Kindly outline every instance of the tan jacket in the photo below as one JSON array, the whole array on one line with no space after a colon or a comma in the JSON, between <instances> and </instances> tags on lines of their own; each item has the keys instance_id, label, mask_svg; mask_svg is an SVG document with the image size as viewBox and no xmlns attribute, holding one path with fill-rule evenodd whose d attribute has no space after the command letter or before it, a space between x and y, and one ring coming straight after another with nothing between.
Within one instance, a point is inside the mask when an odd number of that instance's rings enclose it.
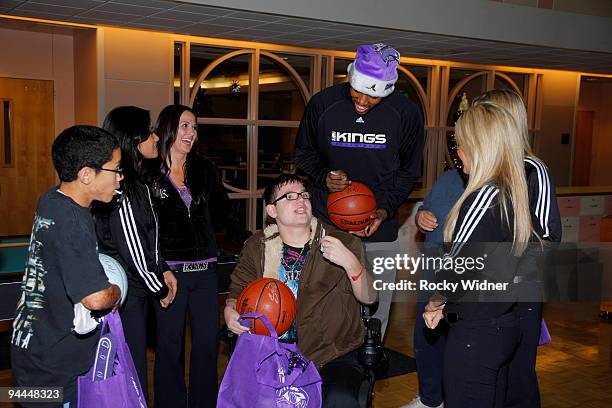
<instances>
[{"instance_id":1,"label":"tan jacket","mask_svg":"<svg viewBox=\"0 0 612 408\"><path fill-rule=\"evenodd\" d=\"M351 284L344 269L324 259L320 251L321 225L325 228L326 234L337 238L363 262L363 247L360 239L326 224L321 223L313 217L311 229L310 247L300 279L297 301L297 315L296 320L299 349L319 367L357 348L362 344L365 334L360 311L360 305L353 293ZM266 277L278 279L283 245L275 223L256 233L246 241L238 263L231 276L230 298L237 299L242 290L252 281L259 278Z\"/></svg>"}]
</instances>

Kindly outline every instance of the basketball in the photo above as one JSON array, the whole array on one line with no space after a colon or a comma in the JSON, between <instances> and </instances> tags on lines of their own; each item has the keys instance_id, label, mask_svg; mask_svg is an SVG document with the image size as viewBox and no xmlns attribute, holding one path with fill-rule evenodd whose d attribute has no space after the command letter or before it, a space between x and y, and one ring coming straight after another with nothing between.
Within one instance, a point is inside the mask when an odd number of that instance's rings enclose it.
<instances>
[{"instance_id":1,"label":"basketball","mask_svg":"<svg viewBox=\"0 0 612 408\"><path fill-rule=\"evenodd\" d=\"M110 256L99 252L99 259L103 267L107 277L110 283L116 285L120 288L121 294L120 304L122 305L126 299L128 288L128 283L126 274L123 268L119 262Z\"/></svg>"},{"instance_id":2,"label":"basketball","mask_svg":"<svg viewBox=\"0 0 612 408\"><path fill-rule=\"evenodd\" d=\"M327 207L329 219L339 228L346 231L359 231L369 226L372 221L371 215L376 213L377 206L376 199L372 191L365 184L354 181L343 190L339 192L330 193L327 202Z\"/></svg>"},{"instance_id":3,"label":"basketball","mask_svg":"<svg viewBox=\"0 0 612 408\"><path fill-rule=\"evenodd\" d=\"M237 300L237 311L241 314L250 312L263 314L270 322L280 337L283 334L291 327L296 315L296 300L290 288L279 280L270 278L261 278L251 282L241 293ZM270 334L263 322L258 319L250 319L244 319L251 322L251 333L269 336Z\"/></svg>"}]
</instances>

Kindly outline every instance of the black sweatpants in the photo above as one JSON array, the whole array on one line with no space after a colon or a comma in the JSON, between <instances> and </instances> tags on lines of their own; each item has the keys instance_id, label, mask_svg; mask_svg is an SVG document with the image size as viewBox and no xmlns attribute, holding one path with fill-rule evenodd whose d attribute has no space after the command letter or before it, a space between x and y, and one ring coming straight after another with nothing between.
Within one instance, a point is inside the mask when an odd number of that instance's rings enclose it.
<instances>
[{"instance_id":1,"label":"black sweatpants","mask_svg":"<svg viewBox=\"0 0 612 408\"><path fill-rule=\"evenodd\" d=\"M359 390L364 376L364 370L358 359L358 351L353 351L343 356L339 357L324 365L319 371L319 373L323 380L322 384L323 408L359 408L358 398L359 394Z\"/></svg>"},{"instance_id":2,"label":"black sweatpants","mask_svg":"<svg viewBox=\"0 0 612 408\"><path fill-rule=\"evenodd\" d=\"M421 402L425 405L432 407L438 406L444 401L443 392L443 363L448 325L444 320L433 330L426 327L425 322L422 316L428 302L417 302L417 309L414 328L413 340L419 387L419 395Z\"/></svg>"},{"instance_id":3,"label":"black sweatpants","mask_svg":"<svg viewBox=\"0 0 612 408\"><path fill-rule=\"evenodd\" d=\"M148 401L147 360L147 331L146 327L149 297L134 293L128 291L126 302L120 310L120 314L126 341L128 345L141 385L144 396Z\"/></svg>"},{"instance_id":4,"label":"black sweatpants","mask_svg":"<svg viewBox=\"0 0 612 408\"><path fill-rule=\"evenodd\" d=\"M217 370L218 333L219 333L217 290L217 277L214 267L207 270L187 273L181 272L175 273L178 286L177 294L174 303L165 311L158 303L155 307L157 322L157 345L155 363L155 408L215 407L218 393ZM189 393L184 380L185 364L184 360L185 344L185 324L187 313L189 313L191 332L191 348L189 386Z\"/></svg>"},{"instance_id":5,"label":"black sweatpants","mask_svg":"<svg viewBox=\"0 0 612 408\"><path fill-rule=\"evenodd\" d=\"M498 379L500 372L509 362L518 346L519 336L519 326L517 314L513 312L497 318L476 321L472 320L463 320L450 324L450 328L446 342L446 348L444 356L444 382L445 408L493 408L496 404L496 396Z\"/></svg>"},{"instance_id":6,"label":"black sweatpants","mask_svg":"<svg viewBox=\"0 0 612 408\"><path fill-rule=\"evenodd\" d=\"M541 404L537 377L536 372L536 364L537 350L539 342L542 313L542 303L522 303L517 303L516 310L519 319L520 337L520 342L514 356L507 367L507 377L505 399L504 407L511 408L539 408Z\"/></svg>"}]
</instances>

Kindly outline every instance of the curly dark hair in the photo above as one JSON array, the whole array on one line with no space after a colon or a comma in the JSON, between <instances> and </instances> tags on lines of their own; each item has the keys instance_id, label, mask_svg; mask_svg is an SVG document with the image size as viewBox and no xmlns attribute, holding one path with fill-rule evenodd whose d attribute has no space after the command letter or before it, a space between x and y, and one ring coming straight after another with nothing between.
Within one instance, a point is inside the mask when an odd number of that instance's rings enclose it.
<instances>
[{"instance_id":1,"label":"curly dark hair","mask_svg":"<svg viewBox=\"0 0 612 408\"><path fill-rule=\"evenodd\" d=\"M310 191L309 184L306 180L295 174L282 174L276 178L269 184L265 188L263 193L264 205L272 203L275 199L279 189L285 185L293 183L298 183L303 185L306 190Z\"/></svg>"},{"instance_id":2,"label":"curly dark hair","mask_svg":"<svg viewBox=\"0 0 612 408\"><path fill-rule=\"evenodd\" d=\"M120 147L117 138L109 132L95 126L77 125L68 128L61 132L54 141L52 147L52 160L59 177L62 182L70 182L76 180L80 170L85 167L90 167L99 172L102 165L112 159L113 151Z\"/></svg>"}]
</instances>

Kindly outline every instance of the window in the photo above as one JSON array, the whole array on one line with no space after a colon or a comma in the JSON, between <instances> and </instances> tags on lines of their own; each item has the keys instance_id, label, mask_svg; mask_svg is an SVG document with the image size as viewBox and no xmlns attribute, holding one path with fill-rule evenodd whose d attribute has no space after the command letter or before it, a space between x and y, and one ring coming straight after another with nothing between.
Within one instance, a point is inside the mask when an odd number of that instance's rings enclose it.
<instances>
[{"instance_id":1,"label":"window","mask_svg":"<svg viewBox=\"0 0 612 408\"><path fill-rule=\"evenodd\" d=\"M494 88L497 89L508 89L517 92L522 96L525 94L525 86L527 82L526 78L526 74L518 73L500 72L496 72Z\"/></svg>"},{"instance_id":2,"label":"window","mask_svg":"<svg viewBox=\"0 0 612 408\"><path fill-rule=\"evenodd\" d=\"M222 181L228 186L233 187L228 191L233 191L248 190L248 184L249 160L247 136L247 126L235 125L200 124L198 127L198 152L210 159L216 166Z\"/></svg>"},{"instance_id":3,"label":"window","mask_svg":"<svg viewBox=\"0 0 612 408\"><path fill-rule=\"evenodd\" d=\"M261 203L261 190L275 177L283 173L297 171L292 159L296 132L314 83L313 74L314 56L253 49L237 49L190 44L189 66L182 69L189 70L191 91L189 100L182 102L193 107L198 117L198 128L199 136L198 151L213 161L226 188L235 205L236 213L247 228L253 229L261 225L263 218L263 207ZM252 78L257 78L257 87L250 83ZM175 72L180 61L175 57Z\"/></svg>"},{"instance_id":4,"label":"window","mask_svg":"<svg viewBox=\"0 0 612 408\"><path fill-rule=\"evenodd\" d=\"M287 120L300 121L305 107L304 92L308 92L308 85L310 81L310 57L278 57L274 59L269 56L262 55L260 59L259 74L259 107L258 120ZM288 64L291 62L300 63L301 75ZM280 61L288 65L286 67Z\"/></svg>"},{"instance_id":5,"label":"window","mask_svg":"<svg viewBox=\"0 0 612 408\"><path fill-rule=\"evenodd\" d=\"M464 94L466 96L469 103L477 96L486 90L486 76L487 72L483 71L479 72L460 70L455 70L451 69L451 75L449 87L449 91L452 92L459 84L460 86L456 93L452 93L448 96L453 99L449 100L450 107L447 113L447 126L453 127L459 117L459 107Z\"/></svg>"},{"instance_id":6,"label":"window","mask_svg":"<svg viewBox=\"0 0 612 408\"><path fill-rule=\"evenodd\" d=\"M173 92L173 100L175 104L181 104L181 96L182 74L181 76L182 70L183 43L175 43L174 50L174 69Z\"/></svg>"},{"instance_id":7,"label":"window","mask_svg":"<svg viewBox=\"0 0 612 408\"><path fill-rule=\"evenodd\" d=\"M349 65L353 60L352 59L334 58L334 73L333 84L336 84L348 81L348 74L347 70Z\"/></svg>"},{"instance_id":8,"label":"window","mask_svg":"<svg viewBox=\"0 0 612 408\"><path fill-rule=\"evenodd\" d=\"M274 127L260 126L258 132L258 146L257 189L263 189L271 180L284 173L295 173L297 169L293 159L293 153L297 128Z\"/></svg>"},{"instance_id":9,"label":"window","mask_svg":"<svg viewBox=\"0 0 612 408\"><path fill-rule=\"evenodd\" d=\"M246 119L247 117L250 90L249 77L250 55L249 51L233 56L231 50L193 45L191 49L190 68L190 86L195 97L193 101L193 107L198 117L213 118L237 118ZM199 80L198 90L192 89Z\"/></svg>"},{"instance_id":10,"label":"window","mask_svg":"<svg viewBox=\"0 0 612 408\"><path fill-rule=\"evenodd\" d=\"M200 142L197 149L215 163L236 208L237 213L248 229L262 227L265 217L261 196L263 188L277 175L296 172L293 154L296 133L308 99L312 96L315 85L317 89L347 81L347 69L353 59L343 52L331 50L315 50L293 46L274 46L274 50L261 48L262 44L253 43L247 48L237 49L232 41L218 42L214 45L187 41L175 43L174 56L174 100L193 107L198 117ZM423 176L416 188L429 188L447 165L457 162L454 141L454 127L459 115L459 107L464 97L470 102L481 93L492 87L520 90L524 100L528 100L530 73L496 71L492 68L458 63L431 64L427 61L408 63L404 60L400 66L396 89L420 108L424 117L426 140L426 155L423 159ZM181 79L189 77L189 95L181 92ZM531 95L532 103L539 100ZM188 58L183 54L189 49ZM256 87L250 80L256 80Z\"/></svg>"}]
</instances>

